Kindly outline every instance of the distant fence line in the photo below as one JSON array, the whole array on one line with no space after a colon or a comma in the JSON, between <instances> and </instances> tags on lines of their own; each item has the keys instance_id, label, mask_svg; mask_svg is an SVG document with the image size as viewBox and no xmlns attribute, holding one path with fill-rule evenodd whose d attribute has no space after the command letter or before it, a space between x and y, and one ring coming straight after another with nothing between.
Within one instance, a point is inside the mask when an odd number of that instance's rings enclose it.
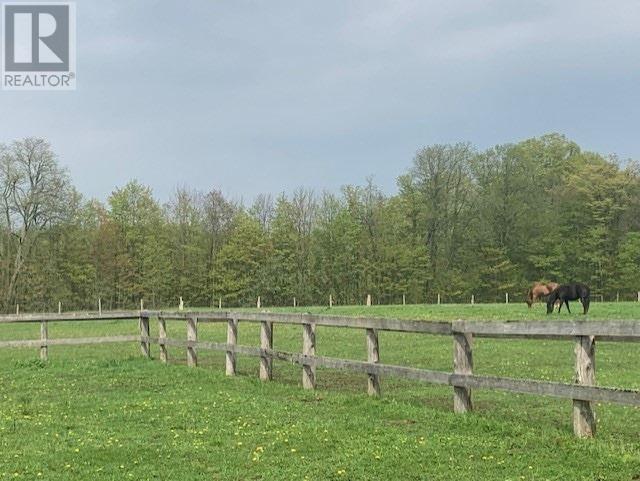
<instances>
[{"instance_id":1,"label":"distant fence line","mask_svg":"<svg viewBox=\"0 0 640 481\"><path fill-rule=\"evenodd\" d=\"M471 304L520 303L525 301L525 292L513 294L511 290L501 295L490 298L479 296L475 294L453 294L435 293L426 295L424 302L418 302L414 299L410 299L405 295L400 296L382 295L376 297L371 294L367 294L358 305L370 306L375 305L409 305ZM593 302L640 302L640 291L630 293L626 292L611 294L604 294L597 292L591 292ZM341 305L335 295L329 294L325 302L313 303L313 305L326 305L330 307ZM300 304L298 298L292 297L290 303L268 305L272 307L304 307L304 304ZM268 307L264 296L257 296L255 306L259 308ZM103 300L98 297L95 306L102 313ZM217 298L217 308L222 310L224 303L222 298ZM184 306L183 298L179 296L178 307L181 311ZM19 315L21 311L21 306L18 302L15 306L15 314ZM57 302L58 313L62 312L62 302ZM224 306L226 308L239 308L234 306Z\"/></svg>"},{"instance_id":2,"label":"distant fence line","mask_svg":"<svg viewBox=\"0 0 640 481\"><path fill-rule=\"evenodd\" d=\"M640 321L511 322L462 321L438 322L283 313L224 311L202 312L140 310L136 311L15 315L0 317L0 324L15 323L40 323L40 340L0 341L0 348L17 347L39 347L41 360L48 360L48 346L132 342L138 342L143 356L151 358L151 345L159 345L161 362L169 362L169 347L185 348L187 365L197 367L199 349L225 352L225 369L228 376L236 375L236 358L238 354L259 358L259 378L264 381L272 380L274 359L299 364L302 369L302 384L305 389L314 389L316 385L316 370L317 366L349 370L367 374L369 395L379 396L381 392L380 376L388 375L453 387L453 407L455 412L464 413L473 410L472 389L493 389L571 399L573 403L573 419L574 433L581 438L595 435L596 425L593 402L608 402L640 406L640 391L595 386L595 341L640 342ZM573 339L575 343L575 384L473 375L473 338ZM453 336L453 373L380 363L379 331L390 331L430 335ZM316 355L316 326L363 329L366 337L367 362ZM100 321L138 319L139 335L54 339L48 337L48 323L70 321ZM302 326L302 353L273 350L273 323ZM198 323L227 323L227 343L198 341ZM238 345L239 322L260 323L260 347ZM166 320L181 320L186 322L187 332L186 339L169 338ZM157 318L159 334L157 338L150 335L150 318Z\"/></svg>"}]
</instances>

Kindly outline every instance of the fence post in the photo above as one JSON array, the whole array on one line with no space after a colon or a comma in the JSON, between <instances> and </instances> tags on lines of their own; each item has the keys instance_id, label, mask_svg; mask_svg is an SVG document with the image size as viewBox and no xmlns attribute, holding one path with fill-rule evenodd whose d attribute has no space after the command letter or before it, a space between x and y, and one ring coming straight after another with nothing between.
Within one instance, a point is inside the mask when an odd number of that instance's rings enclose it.
<instances>
[{"instance_id":1,"label":"fence post","mask_svg":"<svg viewBox=\"0 0 640 481\"><path fill-rule=\"evenodd\" d=\"M402 297L402 302L403 306L406 305L406 297L404 293Z\"/></svg>"},{"instance_id":2,"label":"fence post","mask_svg":"<svg viewBox=\"0 0 640 481\"><path fill-rule=\"evenodd\" d=\"M372 305L372 299L371 294L367 294L366 302L366 306L369 307Z\"/></svg>"},{"instance_id":3,"label":"fence post","mask_svg":"<svg viewBox=\"0 0 640 481\"><path fill-rule=\"evenodd\" d=\"M474 305L475 301L475 296L473 295L471 295L471 305Z\"/></svg>"},{"instance_id":4,"label":"fence post","mask_svg":"<svg viewBox=\"0 0 640 481\"><path fill-rule=\"evenodd\" d=\"M58 313L61 314L62 312L62 306L60 300L58 303Z\"/></svg>"},{"instance_id":5,"label":"fence post","mask_svg":"<svg viewBox=\"0 0 640 481\"><path fill-rule=\"evenodd\" d=\"M472 350L473 338L471 333L456 332L456 321L452 325L453 331L453 340L454 374L469 375L473 374L473 361ZM454 412L461 413L472 411L472 404L471 389L466 387L458 386L454 386Z\"/></svg>"},{"instance_id":6,"label":"fence post","mask_svg":"<svg viewBox=\"0 0 640 481\"><path fill-rule=\"evenodd\" d=\"M189 367L197 367L197 349L195 344L197 343L197 326L198 320L196 316L188 316L187 319L187 363Z\"/></svg>"},{"instance_id":7,"label":"fence post","mask_svg":"<svg viewBox=\"0 0 640 481\"><path fill-rule=\"evenodd\" d=\"M333 299L331 293L329 296L329 307L332 308L333 304Z\"/></svg>"},{"instance_id":8,"label":"fence post","mask_svg":"<svg viewBox=\"0 0 640 481\"><path fill-rule=\"evenodd\" d=\"M234 376L236 373L236 358L235 347L237 343L238 327L238 319L229 319L227 325L227 343L230 349L226 351L226 376Z\"/></svg>"},{"instance_id":9,"label":"fence post","mask_svg":"<svg viewBox=\"0 0 640 481\"><path fill-rule=\"evenodd\" d=\"M439 292L437 295L437 304L440 305L441 303L441 296Z\"/></svg>"},{"instance_id":10,"label":"fence post","mask_svg":"<svg viewBox=\"0 0 640 481\"><path fill-rule=\"evenodd\" d=\"M45 321L41 321L41 327L40 331L41 335L40 354L40 358L43 362L48 360L48 321L44 320Z\"/></svg>"},{"instance_id":11,"label":"fence post","mask_svg":"<svg viewBox=\"0 0 640 481\"><path fill-rule=\"evenodd\" d=\"M367 353L367 359L369 363L379 363L380 360L379 351L378 332L374 329L367 328L366 331ZM381 392L380 385L380 378L378 374L368 373L368 394L374 396L380 396Z\"/></svg>"},{"instance_id":12,"label":"fence post","mask_svg":"<svg viewBox=\"0 0 640 481\"><path fill-rule=\"evenodd\" d=\"M577 336L575 344L576 368L575 370L576 374L575 382L580 385L595 386L595 336ZM590 401L573 399L573 418L574 434L579 437L594 437L596 430L596 417Z\"/></svg>"},{"instance_id":13,"label":"fence post","mask_svg":"<svg viewBox=\"0 0 640 481\"><path fill-rule=\"evenodd\" d=\"M303 326L303 355L312 357L315 356L316 339L315 334L315 325L310 323L305 323ZM302 380L304 389L315 389L316 383L316 367L312 364L303 364L303 375Z\"/></svg>"},{"instance_id":14,"label":"fence post","mask_svg":"<svg viewBox=\"0 0 640 481\"><path fill-rule=\"evenodd\" d=\"M160 347L160 358L161 362L166 363L168 362L168 352L166 342L167 336L166 321L164 317L160 316L158 317L159 339L158 343Z\"/></svg>"},{"instance_id":15,"label":"fence post","mask_svg":"<svg viewBox=\"0 0 640 481\"><path fill-rule=\"evenodd\" d=\"M640 291L638 291L637 295L637 299L639 303L640 301Z\"/></svg>"},{"instance_id":16,"label":"fence post","mask_svg":"<svg viewBox=\"0 0 640 481\"><path fill-rule=\"evenodd\" d=\"M505 303L508 304L509 302L509 294L507 291L505 294Z\"/></svg>"},{"instance_id":17,"label":"fence post","mask_svg":"<svg viewBox=\"0 0 640 481\"><path fill-rule=\"evenodd\" d=\"M272 349L273 345L273 323L268 321L261 321L260 340L261 349ZM260 379L263 381L268 381L272 379L272 360L271 356L267 354L263 354L260 359Z\"/></svg>"},{"instance_id":18,"label":"fence post","mask_svg":"<svg viewBox=\"0 0 640 481\"><path fill-rule=\"evenodd\" d=\"M16 315L19 315L20 313L20 311L19 304L16 304Z\"/></svg>"},{"instance_id":19,"label":"fence post","mask_svg":"<svg viewBox=\"0 0 640 481\"><path fill-rule=\"evenodd\" d=\"M150 357L150 340L149 317L143 315L143 312L140 312L139 322L140 336L140 343L141 351L142 355L146 357Z\"/></svg>"},{"instance_id":20,"label":"fence post","mask_svg":"<svg viewBox=\"0 0 640 481\"><path fill-rule=\"evenodd\" d=\"M99 315L102 315L102 307L101 298L98 298L98 309Z\"/></svg>"}]
</instances>

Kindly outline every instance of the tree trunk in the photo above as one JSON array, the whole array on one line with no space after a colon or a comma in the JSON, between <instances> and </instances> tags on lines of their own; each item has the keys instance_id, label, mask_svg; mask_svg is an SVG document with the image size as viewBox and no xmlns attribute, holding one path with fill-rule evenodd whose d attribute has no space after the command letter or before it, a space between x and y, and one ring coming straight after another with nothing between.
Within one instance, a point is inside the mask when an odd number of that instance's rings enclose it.
<instances>
[{"instance_id":1,"label":"tree trunk","mask_svg":"<svg viewBox=\"0 0 640 481\"><path fill-rule=\"evenodd\" d=\"M15 291L19 275L22 268L24 262L23 253L23 238L18 238L18 243L14 263L12 272L7 289L4 302L4 308L7 309L12 303L13 299L15 295Z\"/></svg>"}]
</instances>

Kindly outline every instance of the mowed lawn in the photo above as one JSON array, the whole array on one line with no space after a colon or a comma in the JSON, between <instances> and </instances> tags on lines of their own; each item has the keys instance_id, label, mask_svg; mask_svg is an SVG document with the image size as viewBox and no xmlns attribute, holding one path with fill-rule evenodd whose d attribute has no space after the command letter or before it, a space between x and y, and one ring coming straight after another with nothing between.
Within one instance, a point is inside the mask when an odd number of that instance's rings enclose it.
<instances>
[{"instance_id":1,"label":"mowed lawn","mask_svg":"<svg viewBox=\"0 0 640 481\"><path fill-rule=\"evenodd\" d=\"M199 368L187 368L183 348L170 348L171 363L163 366L158 360L158 346L152 346L153 360L142 359L137 344L50 347L50 362L40 363L36 349L0 349L0 479L90 480L260 480L388 479L479 480L640 480L640 409L609 404L597 404L598 432L594 440L578 440L572 436L571 401L494 391L474 391L475 412L465 415L452 414L452 389L392 378L382 378L383 398L376 399L366 396L366 375L319 368L316 392L302 390L300 366L275 362L273 383L258 381L258 359L239 356L239 375L229 379L224 374L224 353L199 351ZM573 375L573 342L567 341L477 339L474 346L475 372L481 374L571 382ZM524 304L302 308L295 311L342 315L364 315L409 319L555 320L582 319L578 303L573 303L574 313L546 316L541 305L529 311ZM452 371L452 342L450 337L382 332L380 336L381 362L448 371ZM597 384L640 390L640 344L600 342L597 346ZM321 327L317 329L317 354L362 360L366 357L364 331ZM49 323L49 337L137 334L137 321ZM593 303L589 319L640 319L640 303ZM300 326L275 325L274 348L299 353L302 343ZM39 338L39 325L0 325L0 340ZM240 322L238 343L257 347L259 339L258 325ZM201 323L199 327L199 339L225 341L225 325ZM186 324L171 320L168 324L169 337L186 339ZM157 334L156 322L152 320L152 336Z\"/></svg>"}]
</instances>

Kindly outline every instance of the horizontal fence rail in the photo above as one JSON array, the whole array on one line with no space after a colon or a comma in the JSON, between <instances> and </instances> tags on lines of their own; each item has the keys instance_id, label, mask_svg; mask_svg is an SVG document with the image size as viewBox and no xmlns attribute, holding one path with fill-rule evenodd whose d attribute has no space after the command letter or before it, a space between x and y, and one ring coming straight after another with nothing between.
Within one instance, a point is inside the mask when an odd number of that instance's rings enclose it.
<instances>
[{"instance_id":1,"label":"horizontal fence rail","mask_svg":"<svg viewBox=\"0 0 640 481\"><path fill-rule=\"evenodd\" d=\"M233 344L202 341L187 341L149 337L144 339L150 343L178 347L229 352L255 357L269 356L274 359L298 364L349 370L376 375L390 375L435 384L466 387L504 390L522 393L545 395L554 397L616 403L640 406L640 392L632 390L564 384L555 382L523 380L510 378L472 375L460 375L423 369L320 356L306 356L302 354Z\"/></svg>"},{"instance_id":2,"label":"horizontal fence rail","mask_svg":"<svg viewBox=\"0 0 640 481\"><path fill-rule=\"evenodd\" d=\"M117 343L139 341L140 336L136 335L122 335L118 336L98 337L48 339L44 345L41 340L28 340L6 341L0 341L0 348L7 347L37 347L59 345L72 345L95 344Z\"/></svg>"},{"instance_id":3,"label":"horizontal fence rail","mask_svg":"<svg viewBox=\"0 0 640 481\"><path fill-rule=\"evenodd\" d=\"M238 319L248 322L260 322L267 321L283 324L293 324L297 325L312 324L318 326L351 328L356 329L375 329L381 331L420 333L451 336L454 332L473 333L476 337L497 338L506 338L517 337L537 339L564 339L584 335L591 335L609 341L640 342L640 321L480 321L420 321L377 318L364 318L345 316L329 316L309 314L277 313L260 313L233 311L209 313L205 312L184 312L142 311L144 316L155 317L161 316L168 320L182 320L197 316L199 322L225 322L229 319Z\"/></svg>"},{"instance_id":4,"label":"horizontal fence rail","mask_svg":"<svg viewBox=\"0 0 640 481\"><path fill-rule=\"evenodd\" d=\"M473 410L472 389L492 389L569 399L573 400L573 421L575 434L582 437L594 436L596 428L592 402L608 402L640 407L640 391L595 386L595 341L640 342L640 321L598 321L566 322L544 321L524 322L520 321L506 322L467 321L439 322L284 313L225 311L194 312L141 310L132 311L93 313L39 314L0 316L0 323L41 323L41 339L0 341L0 348L17 347L40 348L41 359L48 359L48 346L134 342L139 343L142 354L151 358L151 345L159 345L161 362L169 362L169 346L184 349L189 367L196 367L198 349L225 352L226 374L232 376L236 374L237 354L260 358L260 380L272 380L273 361L285 361L302 366L302 386L308 390L316 387L316 367L342 369L367 374L367 392L372 395L380 395L380 377L393 376L434 384L452 386L454 391L454 411L462 413ZM571 339L575 344L575 384L477 375L473 374L473 338ZM436 371L381 363L378 336L379 331L387 331L446 336L453 338L453 372ZM367 362L316 355L316 326L366 330ZM48 322L124 320L138 320L140 335L54 339L48 337ZM302 326L302 353L273 350L273 327L275 323ZM227 327L227 343L198 341L198 323L224 323ZM244 346L237 343L239 322L260 323L260 347ZM175 339L168 337L166 320L185 321L187 329L186 339ZM150 335L150 318L158 319L158 338Z\"/></svg>"},{"instance_id":5,"label":"horizontal fence rail","mask_svg":"<svg viewBox=\"0 0 640 481\"><path fill-rule=\"evenodd\" d=\"M97 313L89 312L53 313L10 315L0 316L0 324L7 323L31 323L47 321L102 321L117 320L138 319L140 315L140 311L114 311L112 312Z\"/></svg>"}]
</instances>

